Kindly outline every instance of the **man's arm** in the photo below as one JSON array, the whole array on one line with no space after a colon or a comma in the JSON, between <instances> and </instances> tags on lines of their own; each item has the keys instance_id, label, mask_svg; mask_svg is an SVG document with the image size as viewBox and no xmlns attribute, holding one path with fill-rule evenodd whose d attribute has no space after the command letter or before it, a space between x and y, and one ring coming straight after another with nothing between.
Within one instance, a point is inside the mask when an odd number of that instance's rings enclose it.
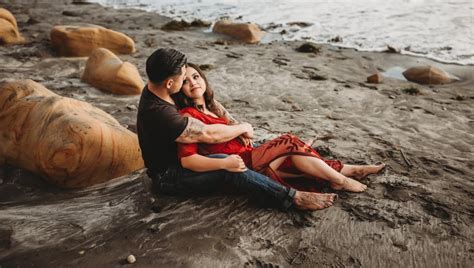
<instances>
[{"instance_id":1,"label":"man's arm","mask_svg":"<svg viewBox=\"0 0 474 268\"><path fill-rule=\"evenodd\" d=\"M187 143L220 143L228 141L233 139L243 134L249 137L253 137L253 129L251 125L247 123L245 123L234 125L212 124L208 125L192 117L188 117L188 123L185 129L181 135L176 139L176 142Z\"/></svg>"}]
</instances>

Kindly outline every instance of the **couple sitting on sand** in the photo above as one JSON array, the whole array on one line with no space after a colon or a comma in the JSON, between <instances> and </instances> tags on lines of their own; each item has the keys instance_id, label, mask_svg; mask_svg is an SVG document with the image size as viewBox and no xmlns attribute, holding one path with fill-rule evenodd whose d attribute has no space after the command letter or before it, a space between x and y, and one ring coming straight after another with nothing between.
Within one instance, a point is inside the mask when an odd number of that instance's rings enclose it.
<instances>
[{"instance_id":1,"label":"couple sitting on sand","mask_svg":"<svg viewBox=\"0 0 474 268\"><path fill-rule=\"evenodd\" d=\"M225 190L238 191L280 207L287 209L292 206L305 210L318 210L332 206L337 195L330 193L318 193L309 188L293 183L293 177L304 177L307 181L322 180L328 181L332 189L354 192L361 192L367 189L365 185L356 180L380 171L385 165L369 166L343 165L339 160L325 160L310 146L291 134L287 134L256 147L252 145L253 129L249 123L239 123L232 118L222 105L213 99L213 93L203 72L195 64L187 63L186 56L177 50L166 48L157 49L146 61L146 70L149 81L142 93L137 116L137 128L140 145L148 174L161 192L171 194L206 194Z\"/></svg>"}]
</instances>

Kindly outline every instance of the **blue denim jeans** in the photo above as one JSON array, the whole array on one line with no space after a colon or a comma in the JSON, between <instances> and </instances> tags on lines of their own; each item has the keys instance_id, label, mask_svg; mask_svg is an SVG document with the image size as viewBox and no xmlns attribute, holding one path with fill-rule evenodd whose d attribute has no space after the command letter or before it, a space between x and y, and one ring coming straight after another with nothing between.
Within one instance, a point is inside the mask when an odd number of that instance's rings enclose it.
<instances>
[{"instance_id":1,"label":"blue denim jeans","mask_svg":"<svg viewBox=\"0 0 474 268\"><path fill-rule=\"evenodd\" d=\"M296 190L286 187L261 174L251 170L243 172L231 172L224 170L219 170L207 172L195 172L181 167L175 166L169 168L166 172L159 174L153 178L158 190L163 193L172 195L183 194L188 195L197 194L201 195L219 192L223 189L231 189L245 194L272 205L281 207L286 210L293 204L293 200ZM228 155L218 154L208 156L215 158L224 158Z\"/></svg>"}]
</instances>

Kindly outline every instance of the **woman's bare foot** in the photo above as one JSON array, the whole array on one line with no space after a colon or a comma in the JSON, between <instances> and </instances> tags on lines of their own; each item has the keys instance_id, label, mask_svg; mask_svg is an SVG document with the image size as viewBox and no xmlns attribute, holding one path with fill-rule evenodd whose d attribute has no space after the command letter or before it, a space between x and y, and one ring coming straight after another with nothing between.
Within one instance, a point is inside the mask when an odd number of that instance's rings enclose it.
<instances>
[{"instance_id":1,"label":"woman's bare foot","mask_svg":"<svg viewBox=\"0 0 474 268\"><path fill-rule=\"evenodd\" d=\"M294 198L294 203L297 208L303 210L320 210L332 206L334 201L337 197L337 194L326 194L316 193L310 192L296 191Z\"/></svg>"},{"instance_id":2,"label":"woman's bare foot","mask_svg":"<svg viewBox=\"0 0 474 268\"><path fill-rule=\"evenodd\" d=\"M345 165L341 171L341 173L345 176L351 177L357 180L359 180L363 179L369 175L378 173L387 165L383 163L379 165L365 165L361 166L353 165Z\"/></svg>"},{"instance_id":3,"label":"woman's bare foot","mask_svg":"<svg viewBox=\"0 0 474 268\"><path fill-rule=\"evenodd\" d=\"M362 192L366 190L367 188L367 186L353 179L349 178L346 177L343 183L341 184L335 183L331 183L330 185L332 189L337 190L343 190L351 192Z\"/></svg>"}]
</instances>

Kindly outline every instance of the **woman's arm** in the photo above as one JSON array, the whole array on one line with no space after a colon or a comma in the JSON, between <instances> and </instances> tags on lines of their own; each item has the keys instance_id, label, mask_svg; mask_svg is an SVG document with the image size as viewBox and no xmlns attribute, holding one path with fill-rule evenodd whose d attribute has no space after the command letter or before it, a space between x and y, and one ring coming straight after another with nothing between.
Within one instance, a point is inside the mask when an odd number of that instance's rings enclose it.
<instances>
[{"instance_id":1,"label":"woman's arm","mask_svg":"<svg viewBox=\"0 0 474 268\"><path fill-rule=\"evenodd\" d=\"M247 170L247 169L241 157L237 155L231 155L225 158L211 158L197 154L196 154L180 158L181 164L184 168L189 169L196 172L203 172L219 170L223 169L232 172L243 172Z\"/></svg>"},{"instance_id":2,"label":"woman's arm","mask_svg":"<svg viewBox=\"0 0 474 268\"><path fill-rule=\"evenodd\" d=\"M216 111L211 111L214 113L219 117L224 118L229 122L229 125L235 125L240 123L227 111L223 105L216 100L214 100L215 104Z\"/></svg>"}]
</instances>

